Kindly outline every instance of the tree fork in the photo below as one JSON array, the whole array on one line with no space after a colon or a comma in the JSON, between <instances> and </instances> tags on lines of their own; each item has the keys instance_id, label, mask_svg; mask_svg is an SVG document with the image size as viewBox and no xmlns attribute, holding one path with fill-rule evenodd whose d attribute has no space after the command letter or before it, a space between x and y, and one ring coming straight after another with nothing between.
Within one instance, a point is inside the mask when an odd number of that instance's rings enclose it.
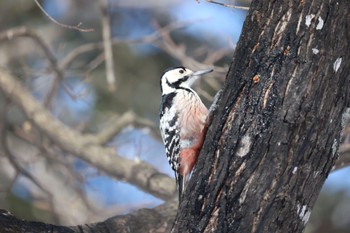
<instances>
[{"instance_id":1,"label":"tree fork","mask_svg":"<svg viewBox=\"0 0 350 233\"><path fill-rule=\"evenodd\" d=\"M199 160L179 209L172 232L263 232L270 233L303 232L320 190L338 156L337 151L342 129L349 115L350 47L350 1L321 0L307 1L262 1L256 0L252 2L226 81L213 115Z\"/></svg>"}]
</instances>

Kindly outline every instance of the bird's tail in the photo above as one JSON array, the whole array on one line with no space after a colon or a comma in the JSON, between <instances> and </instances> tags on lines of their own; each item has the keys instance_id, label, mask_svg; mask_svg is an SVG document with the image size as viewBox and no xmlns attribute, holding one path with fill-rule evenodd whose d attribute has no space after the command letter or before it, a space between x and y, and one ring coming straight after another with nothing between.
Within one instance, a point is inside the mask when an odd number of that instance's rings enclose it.
<instances>
[{"instance_id":1,"label":"bird's tail","mask_svg":"<svg viewBox=\"0 0 350 233\"><path fill-rule=\"evenodd\" d=\"M185 190L186 185L188 181L189 176L184 176L179 174L177 177L177 184L179 195L179 203L181 203L183 194Z\"/></svg>"},{"instance_id":2,"label":"bird's tail","mask_svg":"<svg viewBox=\"0 0 350 233\"><path fill-rule=\"evenodd\" d=\"M177 178L177 185L179 198L179 202L180 204L182 200L182 196L185 188L184 185L184 178L183 176L179 174Z\"/></svg>"}]
</instances>

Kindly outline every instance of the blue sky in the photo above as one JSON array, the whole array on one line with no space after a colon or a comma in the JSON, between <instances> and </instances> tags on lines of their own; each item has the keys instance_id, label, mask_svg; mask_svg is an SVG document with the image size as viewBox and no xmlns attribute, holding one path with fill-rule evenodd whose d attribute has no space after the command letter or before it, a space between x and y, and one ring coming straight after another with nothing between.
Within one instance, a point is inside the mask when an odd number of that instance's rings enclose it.
<instances>
[{"instance_id":1,"label":"blue sky","mask_svg":"<svg viewBox=\"0 0 350 233\"><path fill-rule=\"evenodd\" d=\"M217 44L221 44L223 48L228 45L228 40L232 40L233 44L238 41L241 31L246 12L241 10L233 9L209 3L205 1L198 3L195 1L184 1L183 3L178 5L176 8L172 9L171 13L177 21L193 21L192 26L190 26L185 30L189 33L195 36L199 36L202 38L208 38L209 42L213 42Z\"/></svg>"}]
</instances>

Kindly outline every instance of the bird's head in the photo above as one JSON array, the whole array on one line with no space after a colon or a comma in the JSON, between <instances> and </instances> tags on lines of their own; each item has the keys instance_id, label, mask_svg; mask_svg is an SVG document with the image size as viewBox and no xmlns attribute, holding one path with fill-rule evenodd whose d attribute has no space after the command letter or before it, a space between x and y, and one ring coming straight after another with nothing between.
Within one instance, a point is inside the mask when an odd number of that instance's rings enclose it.
<instances>
[{"instance_id":1,"label":"bird's head","mask_svg":"<svg viewBox=\"0 0 350 233\"><path fill-rule=\"evenodd\" d=\"M161 90L163 95L174 91L177 89L186 88L190 88L191 86L196 80L204 75L213 71L213 69L211 69L196 71L195 72L187 68L183 67L177 67L169 69L162 75L161 79Z\"/></svg>"}]
</instances>

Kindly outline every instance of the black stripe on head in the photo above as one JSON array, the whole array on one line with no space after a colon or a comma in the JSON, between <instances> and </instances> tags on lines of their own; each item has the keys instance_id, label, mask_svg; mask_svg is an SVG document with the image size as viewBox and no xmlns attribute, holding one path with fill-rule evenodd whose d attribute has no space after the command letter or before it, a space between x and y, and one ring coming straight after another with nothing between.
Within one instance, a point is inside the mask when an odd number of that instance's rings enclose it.
<instances>
[{"instance_id":1,"label":"black stripe on head","mask_svg":"<svg viewBox=\"0 0 350 233\"><path fill-rule=\"evenodd\" d=\"M185 76L181 78L180 79L173 83L170 83L167 79L166 81L167 85L168 85L173 88L178 89L183 89L181 88L180 87L181 83L185 82L186 81L191 77L189 76Z\"/></svg>"},{"instance_id":2,"label":"black stripe on head","mask_svg":"<svg viewBox=\"0 0 350 233\"><path fill-rule=\"evenodd\" d=\"M172 87L179 88L180 84L188 80L190 76L185 76L183 77L175 82L175 83L172 84Z\"/></svg>"},{"instance_id":3,"label":"black stripe on head","mask_svg":"<svg viewBox=\"0 0 350 233\"><path fill-rule=\"evenodd\" d=\"M185 81L189 78L189 76L185 76L181 79L180 79L176 82L172 84L166 80L167 84L171 87L177 89L181 89L187 91L191 93L192 93L194 92L190 89L185 87L181 87L180 84Z\"/></svg>"}]
</instances>

